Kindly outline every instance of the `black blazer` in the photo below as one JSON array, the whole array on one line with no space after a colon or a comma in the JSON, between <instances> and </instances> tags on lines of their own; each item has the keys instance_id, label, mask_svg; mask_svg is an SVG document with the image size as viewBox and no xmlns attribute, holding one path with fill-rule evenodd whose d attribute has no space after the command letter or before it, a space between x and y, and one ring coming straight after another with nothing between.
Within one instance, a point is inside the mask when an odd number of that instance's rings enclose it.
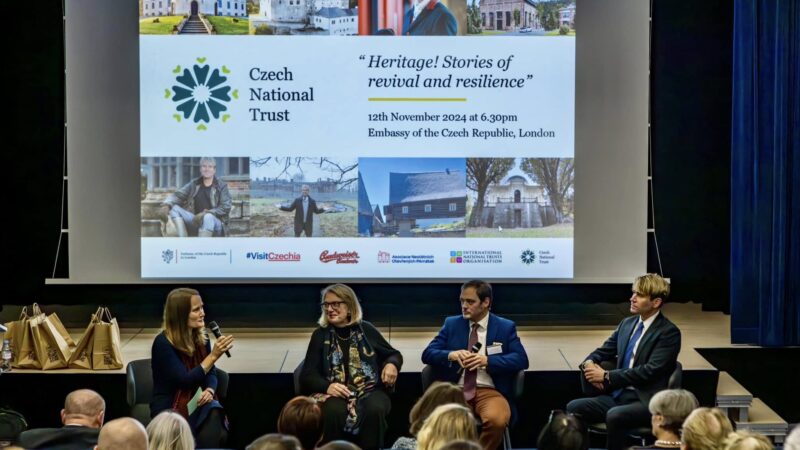
<instances>
[{"instance_id":1,"label":"black blazer","mask_svg":"<svg viewBox=\"0 0 800 450\"><path fill-rule=\"evenodd\" d=\"M606 385L606 392L631 386L635 389L641 402L648 404L651 397L659 391L667 388L669 379L675 368L681 345L681 334L679 329L660 312L640 340L631 369L621 367L626 348L639 320L639 315L632 316L623 320L612 334L602 345L589 355L586 359L599 363L616 359L616 369L609 370L609 381ZM582 383L588 384L582 376Z\"/></svg>"},{"instance_id":2,"label":"black blazer","mask_svg":"<svg viewBox=\"0 0 800 450\"><path fill-rule=\"evenodd\" d=\"M71 450L88 450L93 449L97 442L100 429L81 426L65 426L61 428L43 428L27 430L20 434L18 441L18 445L23 448L31 450L46 449Z\"/></svg>"},{"instance_id":3,"label":"black blazer","mask_svg":"<svg viewBox=\"0 0 800 450\"><path fill-rule=\"evenodd\" d=\"M307 217L303 218L303 200L301 195L300 197L296 198L289 207L285 207L281 206L280 209L284 211L295 211L294 226L295 233L298 234L305 230L307 235L311 235L313 227L313 215L323 213L325 208L318 208L315 200L309 196L308 199L308 212Z\"/></svg>"}]
</instances>

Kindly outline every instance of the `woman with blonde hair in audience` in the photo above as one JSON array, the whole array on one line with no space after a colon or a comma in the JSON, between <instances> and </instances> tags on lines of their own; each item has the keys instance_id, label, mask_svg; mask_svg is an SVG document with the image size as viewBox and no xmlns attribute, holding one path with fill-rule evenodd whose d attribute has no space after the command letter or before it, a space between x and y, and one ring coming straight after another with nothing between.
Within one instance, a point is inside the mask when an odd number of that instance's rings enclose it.
<instances>
[{"instance_id":1,"label":"woman with blonde hair in audience","mask_svg":"<svg viewBox=\"0 0 800 450\"><path fill-rule=\"evenodd\" d=\"M726 437L733 431L731 423L725 414L720 410L716 408L701 407L692 411L683 423L681 450L722 450Z\"/></svg>"},{"instance_id":2,"label":"woman with blonde hair in audience","mask_svg":"<svg viewBox=\"0 0 800 450\"><path fill-rule=\"evenodd\" d=\"M191 429L187 421L179 414L169 411L164 411L156 416L147 426L148 446L148 450L195 450L195 444Z\"/></svg>"},{"instance_id":3,"label":"woman with blonde hair in audience","mask_svg":"<svg viewBox=\"0 0 800 450\"><path fill-rule=\"evenodd\" d=\"M651 414L651 421L652 433L656 438L654 445L645 448L681 448L681 426L689 414L700 405L692 392L681 389L661 390L653 396L649 403L649 410Z\"/></svg>"},{"instance_id":4,"label":"woman with blonde hair in audience","mask_svg":"<svg viewBox=\"0 0 800 450\"><path fill-rule=\"evenodd\" d=\"M478 441L477 424L473 415L469 408L459 404L445 404L437 407L424 422L417 436L418 450L438 450L450 441L459 440Z\"/></svg>"},{"instance_id":5,"label":"woman with blonde hair in audience","mask_svg":"<svg viewBox=\"0 0 800 450\"><path fill-rule=\"evenodd\" d=\"M452 383L444 382L433 382L412 408L409 414L409 431L412 437L401 437L393 444L392 448L399 449L414 450L418 447L416 437L425 420L438 406L453 403L467 406L464 396L462 388Z\"/></svg>"},{"instance_id":6,"label":"woman with blonde hair in audience","mask_svg":"<svg viewBox=\"0 0 800 450\"><path fill-rule=\"evenodd\" d=\"M724 450L774 450L774 446L770 440L764 436L760 434L747 431L738 431L729 434L725 442Z\"/></svg>"}]
</instances>

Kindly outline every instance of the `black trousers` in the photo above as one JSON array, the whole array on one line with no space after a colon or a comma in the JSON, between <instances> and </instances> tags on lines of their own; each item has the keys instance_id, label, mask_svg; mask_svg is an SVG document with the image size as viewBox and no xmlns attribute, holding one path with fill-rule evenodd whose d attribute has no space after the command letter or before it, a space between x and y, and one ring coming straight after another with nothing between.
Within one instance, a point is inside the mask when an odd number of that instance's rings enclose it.
<instances>
[{"instance_id":1,"label":"black trousers","mask_svg":"<svg viewBox=\"0 0 800 450\"><path fill-rule=\"evenodd\" d=\"M391 401L388 395L382 390L376 389L363 399L363 407L360 413L362 417L361 424L358 434L354 435L344 431L345 422L347 417L346 400L336 397L329 397L322 405L324 427L323 440L319 445L336 440L344 440L352 442L358 445L364 450L375 450L383 448L384 438L387 427L386 418L391 410Z\"/></svg>"},{"instance_id":2,"label":"black trousers","mask_svg":"<svg viewBox=\"0 0 800 450\"><path fill-rule=\"evenodd\" d=\"M638 396L634 390L625 389L617 399L609 395L603 395L591 398L584 398L571 401L567 406L567 412L580 415L587 425L605 422L607 427L607 450L622 450L627 447L627 433L634 428L649 426L651 422L651 416L647 406L639 400Z\"/></svg>"},{"instance_id":3,"label":"black trousers","mask_svg":"<svg viewBox=\"0 0 800 450\"><path fill-rule=\"evenodd\" d=\"M200 426L195 437L195 444L197 449L208 448L224 448L227 441L228 433L224 423L225 419L223 409L216 408L210 411L208 416Z\"/></svg>"}]
</instances>

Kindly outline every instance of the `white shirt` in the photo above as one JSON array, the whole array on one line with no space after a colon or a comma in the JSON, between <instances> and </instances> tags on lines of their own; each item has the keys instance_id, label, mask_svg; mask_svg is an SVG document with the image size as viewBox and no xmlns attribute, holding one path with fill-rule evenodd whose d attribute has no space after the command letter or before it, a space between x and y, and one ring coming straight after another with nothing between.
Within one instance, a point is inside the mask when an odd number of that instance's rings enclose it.
<instances>
[{"instance_id":1,"label":"white shirt","mask_svg":"<svg viewBox=\"0 0 800 450\"><path fill-rule=\"evenodd\" d=\"M478 326L477 330L478 342L481 343L481 348L480 353L486 355L487 348L486 341L489 317L488 312L484 318L477 322ZM487 372L485 368L479 368L477 375L477 386L482 387L489 387L494 388L494 385L490 375ZM465 370L460 377L458 384L463 387ZM468 337L472 330L472 327L475 322L470 321L470 325Z\"/></svg>"},{"instance_id":2,"label":"white shirt","mask_svg":"<svg viewBox=\"0 0 800 450\"><path fill-rule=\"evenodd\" d=\"M306 222L308 216L309 198L308 196L304 196L302 197L303 209L303 221Z\"/></svg>"},{"instance_id":3,"label":"white shirt","mask_svg":"<svg viewBox=\"0 0 800 450\"><path fill-rule=\"evenodd\" d=\"M423 10L426 6L427 7L430 2L430 0L423 0L414 4L413 18L412 21L416 19Z\"/></svg>"},{"instance_id":4,"label":"white shirt","mask_svg":"<svg viewBox=\"0 0 800 450\"><path fill-rule=\"evenodd\" d=\"M650 326L651 326L656 317L661 313L658 311L650 317L644 321L644 328L642 333L638 340L634 346L633 352L628 368L632 368L634 363L635 358L637 353L638 347ZM638 322L637 320L636 326L634 328L634 334L637 327L638 328L640 323L642 323L641 316Z\"/></svg>"}]
</instances>

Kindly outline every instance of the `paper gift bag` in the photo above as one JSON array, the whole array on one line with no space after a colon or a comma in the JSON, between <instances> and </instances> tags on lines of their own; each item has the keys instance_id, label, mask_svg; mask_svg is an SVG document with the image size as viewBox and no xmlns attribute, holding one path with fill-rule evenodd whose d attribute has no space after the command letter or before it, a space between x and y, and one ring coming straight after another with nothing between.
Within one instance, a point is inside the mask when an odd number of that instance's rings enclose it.
<instances>
[{"instance_id":1,"label":"paper gift bag","mask_svg":"<svg viewBox=\"0 0 800 450\"><path fill-rule=\"evenodd\" d=\"M47 319L51 322L53 326L58 333L66 342L72 350L76 345L75 341L73 340L58 316L56 313L52 313L47 315Z\"/></svg>"},{"instance_id":2,"label":"paper gift bag","mask_svg":"<svg viewBox=\"0 0 800 450\"><path fill-rule=\"evenodd\" d=\"M10 348L12 352L12 359L11 361L12 367L15 367L18 359L21 334L17 333L21 326L25 326L23 322L28 317L27 312L27 307L23 307L21 311L19 319L15 321L10 321L5 324L7 330L2 338L9 341ZM20 338L16 337L19 334Z\"/></svg>"},{"instance_id":3,"label":"paper gift bag","mask_svg":"<svg viewBox=\"0 0 800 450\"><path fill-rule=\"evenodd\" d=\"M93 348L94 330L95 325L100 319L102 308L99 308L91 317L90 322L73 351L69 361L68 362L68 367L78 369L92 369L92 360L91 360Z\"/></svg>"},{"instance_id":4,"label":"paper gift bag","mask_svg":"<svg viewBox=\"0 0 800 450\"><path fill-rule=\"evenodd\" d=\"M109 308L103 308L101 319L94 325L94 335L92 353L92 368L98 370L121 369L123 366L123 360L121 351L119 327L116 318L112 318Z\"/></svg>"},{"instance_id":5,"label":"paper gift bag","mask_svg":"<svg viewBox=\"0 0 800 450\"><path fill-rule=\"evenodd\" d=\"M37 358L43 370L48 370L66 368L71 352L67 343L55 329L48 317L42 314L33 318L30 323Z\"/></svg>"},{"instance_id":6,"label":"paper gift bag","mask_svg":"<svg viewBox=\"0 0 800 450\"><path fill-rule=\"evenodd\" d=\"M16 326L15 333L15 340L19 343L18 348L17 363L14 367L22 369L40 369L41 365L37 356L31 325L31 321L41 316L41 312L36 304L33 305L34 316L27 316Z\"/></svg>"}]
</instances>

